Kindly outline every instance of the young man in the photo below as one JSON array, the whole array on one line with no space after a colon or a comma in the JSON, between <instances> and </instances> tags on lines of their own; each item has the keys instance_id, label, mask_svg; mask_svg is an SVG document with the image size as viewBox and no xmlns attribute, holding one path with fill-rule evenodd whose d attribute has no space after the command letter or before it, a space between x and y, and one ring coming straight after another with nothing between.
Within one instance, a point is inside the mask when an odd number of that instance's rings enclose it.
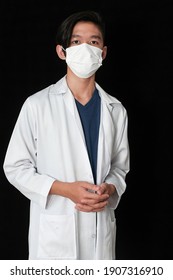
<instances>
[{"instance_id":1,"label":"young man","mask_svg":"<svg viewBox=\"0 0 173 280\"><path fill-rule=\"evenodd\" d=\"M29 259L115 259L116 225L114 211L126 187L125 178L129 168L129 152L127 132L127 113L122 104L114 97L106 93L95 81L95 75L106 56L107 48L104 44L105 37L104 24L100 15L93 11L84 11L70 15L61 25L58 32L56 50L58 56L67 63L67 74L56 83L32 95L24 102L9 143L4 163L4 171L9 182L30 200L29 254Z\"/></svg>"}]
</instances>

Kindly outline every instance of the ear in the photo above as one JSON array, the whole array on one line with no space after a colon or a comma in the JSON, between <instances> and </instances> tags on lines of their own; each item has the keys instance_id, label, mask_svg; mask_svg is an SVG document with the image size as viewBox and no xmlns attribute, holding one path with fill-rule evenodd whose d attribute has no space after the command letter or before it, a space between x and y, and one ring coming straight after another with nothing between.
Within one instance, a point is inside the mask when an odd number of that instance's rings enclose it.
<instances>
[{"instance_id":1,"label":"ear","mask_svg":"<svg viewBox=\"0 0 173 280\"><path fill-rule=\"evenodd\" d=\"M102 52L102 59L104 60L106 58L107 52L107 46L104 46Z\"/></svg>"},{"instance_id":2,"label":"ear","mask_svg":"<svg viewBox=\"0 0 173 280\"><path fill-rule=\"evenodd\" d=\"M57 45L56 48L56 52L59 58L63 60L67 59L66 58L63 50L61 45Z\"/></svg>"}]
</instances>

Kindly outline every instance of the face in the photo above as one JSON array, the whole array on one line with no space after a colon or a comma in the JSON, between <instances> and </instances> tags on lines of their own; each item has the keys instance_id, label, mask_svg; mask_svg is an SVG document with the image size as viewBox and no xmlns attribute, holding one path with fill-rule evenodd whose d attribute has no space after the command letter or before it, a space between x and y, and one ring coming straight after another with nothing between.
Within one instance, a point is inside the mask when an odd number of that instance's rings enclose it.
<instances>
[{"instance_id":1,"label":"face","mask_svg":"<svg viewBox=\"0 0 173 280\"><path fill-rule=\"evenodd\" d=\"M107 49L106 45L105 47L104 44L102 34L99 29L94 23L90 22L79 22L74 26L71 38L69 47L75 46L79 45L83 43L87 43L88 44L99 48L102 49L102 55L103 59L106 57ZM57 46L57 51L58 55L61 59L65 59L65 56L63 51L62 50L61 46Z\"/></svg>"},{"instance_id":2,"label":"face","mask_svg":"<svg viewBox=\"0 0 173 280\"><path fill-rule=\"evenodd\" d=\"M74 26L71 38L70 46L73 46L78 45L84 43L86 43L102 49L103 47L103 40L102 35L100 31L96 25L90 22L79 22Z\"/></svg>"}]
</instances>

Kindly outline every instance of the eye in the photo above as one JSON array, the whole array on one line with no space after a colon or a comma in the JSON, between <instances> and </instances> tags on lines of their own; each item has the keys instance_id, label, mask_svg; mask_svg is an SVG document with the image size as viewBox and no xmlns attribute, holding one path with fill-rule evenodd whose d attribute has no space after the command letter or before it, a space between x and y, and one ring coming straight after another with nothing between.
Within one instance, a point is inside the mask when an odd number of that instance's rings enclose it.
<instances>
[{"instance_id":1,"label":"eye","mask_svg":"<svg viewBox=\"0 0 173 280\"><path fill-rule=\"evenodd\" d=\"M92 40L90 43L90 45L97 45L95 46L99 45L99 42L95 40Z\"/></svg>"},{"instance_id":2,"label":"eye","mask_svg":"<svg viewBox=\"0 0 173 280\"><path fill-rule=\"evenodd\" d=\"M71 40L71 45L79 45L80 43L80 41L78 40L73 40L72 42Z\"/></svg>"}]
</instances>

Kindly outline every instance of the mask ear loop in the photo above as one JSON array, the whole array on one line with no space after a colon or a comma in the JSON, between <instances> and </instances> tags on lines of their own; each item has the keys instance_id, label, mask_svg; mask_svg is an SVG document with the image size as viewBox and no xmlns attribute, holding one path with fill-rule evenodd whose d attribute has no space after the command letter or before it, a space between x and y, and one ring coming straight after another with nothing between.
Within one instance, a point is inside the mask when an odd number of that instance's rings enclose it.
<instances>
[{"instance_id":1,"label":"mask ear loop","mask_svg":"<svg viewBox=\"0 0 173 280\"><path fill-rule=\"evenodd\" d=\"M62 45L61 48L64 53L65 58L66 56L66 51Z\"/></svg>"},{"instance_id":2,"label":"mask ear loop","mask_svg":"<svg viewBox=\"0 0 173 280\"><path fill-rule=\"evenodd\" d=\"M61 47L64 52L66 52L66 51L62 45Z\"/></svg>"}]
</instances>

